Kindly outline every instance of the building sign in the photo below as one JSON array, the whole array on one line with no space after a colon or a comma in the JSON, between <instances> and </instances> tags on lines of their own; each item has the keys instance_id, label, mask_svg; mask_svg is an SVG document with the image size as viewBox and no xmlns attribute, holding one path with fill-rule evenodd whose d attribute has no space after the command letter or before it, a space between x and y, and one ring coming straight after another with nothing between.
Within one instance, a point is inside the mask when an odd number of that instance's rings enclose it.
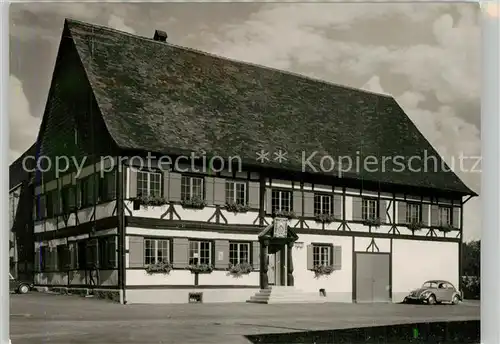
<instances>
[{"instance_id":1,"label":"building sign","mask_svg":"<svg viewBox=\"0 0 500 344\"><path fill-rule=\"evenodd\" d=\"M288 219L284 218L275 218L274 223L274 237L280 238L284 238L287 237Z\"/></svg>"}]
</instances>

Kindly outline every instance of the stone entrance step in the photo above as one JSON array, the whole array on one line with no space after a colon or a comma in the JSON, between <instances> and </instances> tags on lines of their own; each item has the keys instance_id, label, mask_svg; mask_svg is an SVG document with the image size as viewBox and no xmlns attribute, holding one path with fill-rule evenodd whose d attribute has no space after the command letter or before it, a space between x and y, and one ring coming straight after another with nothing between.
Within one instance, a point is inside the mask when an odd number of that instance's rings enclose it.
<instances>
[{"instance_id":1,"label":"stone entrance step","mask_svg":"<svg viewBox=\"0 0 500 344\"><path fill-rule=\"evenodd\" d=\"M307 292L301 290L294 287L274 286L270 286L269 288L260 290L246 302L251 303L269 304L284 303L323 303L327 302L327 299L318 295L317 293Z\"/></svg>"}]
</instances>

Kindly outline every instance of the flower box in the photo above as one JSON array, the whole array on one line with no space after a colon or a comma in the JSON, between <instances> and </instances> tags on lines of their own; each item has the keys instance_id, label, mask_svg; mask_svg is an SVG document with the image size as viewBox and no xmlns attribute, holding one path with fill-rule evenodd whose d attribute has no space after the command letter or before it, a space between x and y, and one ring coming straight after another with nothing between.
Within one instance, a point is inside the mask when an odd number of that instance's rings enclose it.
<instances>
[{"instance_id":1,"label":"flower box","mask_svg":"<svg viewBox=\"0 0 500 344\"><path fill-rule=\"evenodd\" d=\"M421 230L424 226L423 223L419 222L413 222L408 224L407 223L407 228L413 231L417 231Z\"/></svg>"},{"instance_id":2,"label":"flower box","mask_svg":"<svg viewBox=\"0 0 500 344\"><path fill-rule=\"evenodd\" d=\"M276 217L280 217L285 218L292 219L296 218L296 214L292 211L278 211L272 214L274 215L272 216Z\"/></svg>"},{"instance_id":3,"label":"flower box","mask_svg":"<svg viewBox=\"0 0 500 344\"><path fill-rule=\"evenodd\" d=\"M331 275L329 274L333 273L334 269L333 265L317 265L319 266L315 266L313 269L314 272L317 277L320 276Z\"/></svg>"},{"instance_id":4,"label":"flower box","mask_svg":"<svg viewBox=\"0 0 500 344\"><path fill-rule=\"evenodd\" d=\"M376 219L367 219L363 221L363 225L367 226L376 227L380 227L381 225L381 220L378 218L374 218Z\"/></svg>"},{"instance_id":5,"label":"flower box","mask_svg":"<svg viewBox=\"0 0 500 344\"><path fill-rule=\"evenodd\" d=\"M193 273L203 274L204 273L211 273L214 269L215 268L211 265L205 264L201 264L197 265L190 265L186 268L189 270Z\"/></svg>"},{"instance_id":6,"label":"flower box","mask_svg":"<svg viewBox=\"0 0 500 344\"><path fill-rule=\"evenodd\" d=\"M169 203L169 201L165 198L158 196L139 196L131 199L134 203L134 209L140 208L138 206L142 206L147 209L149 207L163 206Z\"/></svg>"},{"instance_id":7,"label":"flower box","mask_svg":"<svg viewBox=\"0 0 500 344\"><path fill-rule=\"evenodd\" d=\"M172 264L169 262L156 262L158 263L147 265L146 267L146 271L148 274L161 273L168 274L173 268Z\"/></svg>"},{"instance_id":8,"label":"flower box","mask_svg":"<svg viewBox=\"0 0 500 344\"><path fill-rule=\"evenodd\" d=\"M182 199L181 204L184 208L199 209L203 209L206 205L206 201L198 197L194 197L189 199L183 200Z\"/></svg>"},{"instance_id":9,"label":"flower box","mask_svg":"<svg viewBox=\"0 0 500 344\"><path fill-rule=\"evenodd\" d=\"M315 216L315 220L316 222L325 223L331 223L335 221L336 221L340 220L333 215L331 214L318 214Z\"/></svg>"},{"instance_id":10,"label":"flower box","mask_svg":"<svg viewBox=\"0 0 500 344\"><path fill-rule=\"evenodd\" d=\"M248 274L253 271L253 268L251 264L247 263L241 263L239 264L234 264L236 265L229 264L228 269L228 270L231 275L238 276Z\"/></svg>"},{"instance_id":11,"label":"flower box","mask_svg":"<svg viewBox=\"0 0 500 344\"><path fill-rule=\"evenodd\" d=\"M247 205L235 203L226 203L225 208L227 211L235 213L243 213L248 212L249 208L249 206Z\"/></svg>"}]
</instances>

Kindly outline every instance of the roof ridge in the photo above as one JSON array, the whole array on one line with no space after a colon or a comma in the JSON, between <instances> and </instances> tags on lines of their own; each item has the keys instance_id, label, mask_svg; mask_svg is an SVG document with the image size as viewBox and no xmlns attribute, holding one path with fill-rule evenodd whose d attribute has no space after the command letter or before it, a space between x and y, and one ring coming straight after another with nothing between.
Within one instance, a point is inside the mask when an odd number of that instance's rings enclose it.
<instances>
[{"instance_id":1,"label":"roof ridge","mask_svg":"<svg viewBox=\"0 0 500 344\"><path fill-rule=\"evenodd\" d=\"M244 61L220 55L194 48L173 44L169 42L160 42L144 36L133 34L106 26L97 24L94 24L70 18L66 18L66 22L74 22L85 26L98 28L144 40L156 44L167 45L171 47L199 54L224 60L245 65L256 67L296 77L315 82L359 92L360 92L394 100L394 97L390 95L366 90L350 86L339 84L329 81L309 76L299 73L287 70L285 70L252 62Z\"/></svg>"}]
</instances>

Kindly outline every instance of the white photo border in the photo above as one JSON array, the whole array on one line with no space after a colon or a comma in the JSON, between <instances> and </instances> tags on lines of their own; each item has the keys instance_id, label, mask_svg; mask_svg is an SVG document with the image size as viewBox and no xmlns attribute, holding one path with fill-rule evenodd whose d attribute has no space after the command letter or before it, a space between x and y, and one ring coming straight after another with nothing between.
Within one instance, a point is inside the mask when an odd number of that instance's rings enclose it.
<instances>
[{"instance_id":1,"label":"white photo border","mask_svg":"<svg viewBox=\"0 0 500 344\"><path fill-rule=\"evenodd\" d=\"M500 1L489 0L482 3L482 59L481 132L482 164L481 187L482 211L481 264L481 342L485 344L495 344L500 343L500 298L500 216L500 96L500 70L499 66L500 58ZM4 244L1 249L0 266L0 295L1 299L0 332L0 344L9 343L9 298L8 273L10 269L8 251L9 233L8 216L8 170L4 168L0 173L0 218L7 229L2 231L0 241ZM0 156L5 166L9 166L9 120L8 115L9 69L9 0L0 0L1 26L0 26L2 62L0 71L2 78L0 85L1 96L0 101L0 147L3 152Z\"/></svg>"}]
</instances>

